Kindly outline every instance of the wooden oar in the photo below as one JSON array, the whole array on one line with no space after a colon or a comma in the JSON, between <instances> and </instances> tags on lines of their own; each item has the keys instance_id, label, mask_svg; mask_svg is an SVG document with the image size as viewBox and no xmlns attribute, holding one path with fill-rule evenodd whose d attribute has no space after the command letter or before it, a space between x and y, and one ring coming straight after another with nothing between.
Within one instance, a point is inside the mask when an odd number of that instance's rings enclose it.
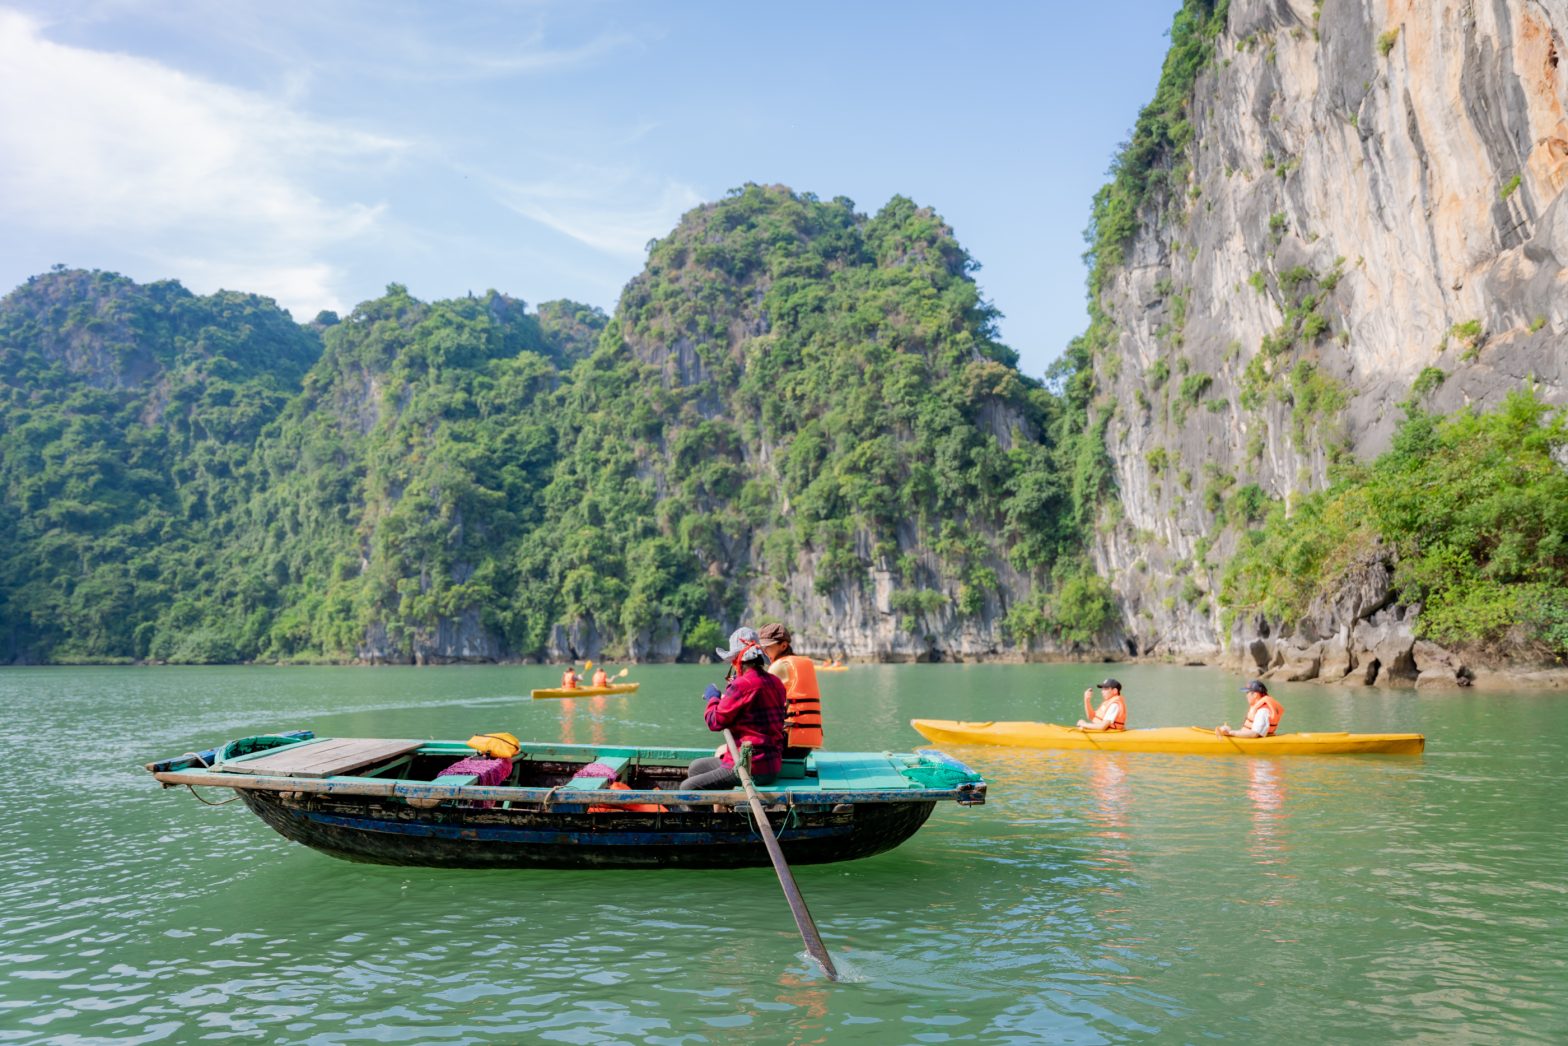
<instances>
[{"instance_id":1,"label":"wooden oar","mask_svg":"<svg viewBox=\"0 0 1568 1046\"><path fill-rule=\"evenodd\" d=\"M724 729L723 735L746 794L768 853L808 953L820 963L830 981L836 982L839 978L835 967L789 869L748 770L743 763L739 749L729 729Z\"/></svg>"}]
</instances>

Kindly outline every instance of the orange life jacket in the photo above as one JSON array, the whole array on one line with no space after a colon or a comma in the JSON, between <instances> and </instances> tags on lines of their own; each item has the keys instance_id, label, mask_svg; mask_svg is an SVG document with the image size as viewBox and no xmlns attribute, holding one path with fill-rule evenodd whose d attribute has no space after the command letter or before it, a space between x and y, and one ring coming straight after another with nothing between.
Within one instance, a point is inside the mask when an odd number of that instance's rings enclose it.
<instances>
[{"instance_id":1,"label":"orange life jacket","mask_svg":"<svg viewBox=\"0 0 1568 1046\"><path fill-rule=\"evenodd\" d=\"M1113 702L1117 703L1118 707L1116 718L1106 726L1108 730L1124 730L1127 718L1127 705L1125 696L1118 694L1117 696L1108 698L1097 707L1092 718L1103 721L1105 708Z\"/></svg>"},{"instance_id":2,"label":"orange life jacket","mask_svg":"<svg viewBox=\"0 0 1568 1046\"><path fill-rule=\"evenodd\" d=\"M573 669L569 668L563 672L561 686L565 689L576 689L579 685L579 678Z\"/></svg>"},{"instance_id":3,"label":"orange life jacket","mask_svg":"<svg viewBox=\"0 0 1568 1046\"><path fill-rule=\"evenodd\" d=\"M588 811L592 813L612 813L625 811L638 812L664 812L666 808L659 804L596 804L588 806ZM617 780L611 782L608 787L613 790L632 790L630 785Z\"/></svg>"},{"instance_id":4,"label":"orange life jacket","mask_svg":"<svg viewBox=\"0 0 1568 1046\"><path fill-rule=\"evenodd\" d=\"M786 682L786 718L787 746L792 747L819 749L823 746L821 703L814 664L809 658L797 655L787 655L778 659L774 664L788 664L789 672Z\"/></svg>"},{"instance_id":5,"label":"orange life jacket","mask_svg":"<svg viewBox=\"0 0 1568 1046\"><path fill-rule=\"evenodd\" d=\"M1282 705L1270 695L1260 693L1249 705L1247 713L1247 727L1250 728L1251 722L1260 706L1264 706L1268 708L1270 720L1268 730L1264 736L1269 736L1275 734L1283 712Z\"/></svg>"},{"instance_id":6,"label":"orange life jacket","mask_svg":"<svg viewBox=\"0 0 1568 1046\"><path fill-rule=\"evenodd\" d=\"M592 685L597 688L610 686L610 679L608 673L601 669L594 672Z\"/></svg>"}]
</instances>

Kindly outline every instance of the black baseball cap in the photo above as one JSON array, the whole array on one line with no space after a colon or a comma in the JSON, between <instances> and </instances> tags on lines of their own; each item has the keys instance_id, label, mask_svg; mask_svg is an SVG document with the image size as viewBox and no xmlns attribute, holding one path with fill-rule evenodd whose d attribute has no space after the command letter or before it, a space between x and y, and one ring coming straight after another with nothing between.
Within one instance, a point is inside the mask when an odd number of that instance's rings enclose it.
<instances>
[{"instance_id":1,"label":"black baseball cap","mask_svg":"<svg viewBox=\"0 0 1568 1046\"><path fill-rule=\"evenodd\" d=\"M1102 689L1109 688L1114 688L1120 690L1122 685L1118 680L1108 677L1097 686Z\"/></svg>"},{"instance_id":2,"label":"black baseball cap","mask_svg":"<svg viewBox=\"0 0 1568 1046\"><path fill-rule=\"evenodd\" d=\"M1250 680L1240 688L1244 692L1256 692L1264 694L1268 694L1268 688L1261 680Z\"/></svg>"}]
</instances>

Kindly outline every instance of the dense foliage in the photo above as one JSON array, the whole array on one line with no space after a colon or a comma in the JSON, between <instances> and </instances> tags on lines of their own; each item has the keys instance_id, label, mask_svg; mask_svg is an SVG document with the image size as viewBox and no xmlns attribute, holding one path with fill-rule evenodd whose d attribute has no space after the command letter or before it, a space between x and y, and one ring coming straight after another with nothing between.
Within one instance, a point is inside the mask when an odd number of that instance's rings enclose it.
<instances>
[{"instance_id":1,"label":"dense foliage","mask_svg":"<svg viewBox=\"0 0 1568 1046\"><path fill-rule=\"evenodd\" d=\"M1491 413L1465 411L1447 418L1432 416L1411 404L1390 451L1369 466L1354 469L1333 488L1299 499L1290 512L1278 504L1229 565L1222 588L1222 600L1233 610L1259 611L1276 620L1299 618L1315 597L1332 591L1345 573L1370 556L1388 554L1395 564L1394 584L1402 601L1421 604L1420 633L1442 643L1484 646L1506 652L1549 652L1561 658L1568 651L1568 417L1545 406L1532 392L1520 391Z\"/></svg>"},{"instance_id":2,"label":"dense foliage","mask_svg":"<svg viewBox=\"0 0 1568 1046\"><path fill-rule=\"evenodd\" d=\"M170 281L142 287L108 273L60 272L34 279L7 298L0 317L0 519L7 539L0 547L0 659L46 653L55 660L146 656L206 658L189 645L207 643L198 603L221 579L216 552L229 540L253 446L260 433L279 413L320 350L314 330L296 325L267 299L226 292L200 299ZM237 650L225 645L215 653L232 657Z\"/></svg>"},{"instance_id":3,"label":"dense foliage","mask_svg":"<svg viewBox=\"0 0 1568 1046\"><path fill-rule=\"evenodd\" d=\"M971 277L975 266L937 215L899 197L873 216L778 187L749 186L690 214L651 254L613 317L569 301L526 308L500 293L425 304L397 285L341 319L325 313L302 327L265 299L228 294L199 299L171 282L140 287L112 274L62 271L35 278L0 305L0 521L14 537L0 562L0 660L346 658L370 648L400 656L440 641L476 656L534 656L581 647L630 653L705 646L757 601L866 598L872 569L897 576L890 606L906 630L974 616L1007 621L1012 637L1087 643L1112 617L1108 589L1080 565L1081 532L1052 432L1062 429L1062 401L1019 371Z\"/></svg>"}]
</instances>

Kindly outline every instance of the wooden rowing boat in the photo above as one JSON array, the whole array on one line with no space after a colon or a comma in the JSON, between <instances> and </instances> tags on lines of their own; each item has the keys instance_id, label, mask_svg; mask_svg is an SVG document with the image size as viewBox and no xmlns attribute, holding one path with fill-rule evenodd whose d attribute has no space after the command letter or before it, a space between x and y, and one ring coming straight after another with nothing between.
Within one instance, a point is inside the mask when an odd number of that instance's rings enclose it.
<instances>
[{"instance_id":1,"label":"wooden rowing boat","mask_svg":"<svg viewBox=\"0 0 1568 1046\"><path fill-rule=\"evenodd\" d=\"M915 730L931 741L964 744L979 744L1051 749L1153 752L1185 754L1238 755L1420 754L1424 748L1424 735L1410 733L1357 734L1340 732L1296 732L1260 738L1219 737L1208 727L1171 727L1099 732L1047 723L1027 722L975 722L917 719L910 721Z\"/></svg>"},{"instance_id":2,"label":"wooden rowing boat","mask_svg":"<svg viewBox=\"0 0 1568 1046\"><path fill-rule=\"evenodd\" d=\"M640 683L626 683L597 687L589 686L573 688L544 688L531 690L531 698L536 699L567 698L622 695L636 692L639 688Z\"/></svg>"},{"instance_id":3,"label":"wooden rowing boat","mask_svg":"<svg viewBox=\"0 0 1568 1046\"><path fill-rule=\"evenodd\" d=\"M713 750L525 743L517 758L501 768L501 784L480 784L474 776L440 776L459 761L471 762L477 754L463 742L410 739L321 738L304 731L240 739L207 751L147 764L147 768L164 786L231 787L251 810L285 837L339 858L374 863L447 867L622 868L701 868L766 866L771 862L741 789L679 791L691 762ZM986 800L984 778L944 753L928 750L908 754L817 752L802 760L787 760L779 779L757 790L789 864L823 863L868 857L896 847L916 832L941 800L976 806Z\"/></svg>"}]
</instances>

